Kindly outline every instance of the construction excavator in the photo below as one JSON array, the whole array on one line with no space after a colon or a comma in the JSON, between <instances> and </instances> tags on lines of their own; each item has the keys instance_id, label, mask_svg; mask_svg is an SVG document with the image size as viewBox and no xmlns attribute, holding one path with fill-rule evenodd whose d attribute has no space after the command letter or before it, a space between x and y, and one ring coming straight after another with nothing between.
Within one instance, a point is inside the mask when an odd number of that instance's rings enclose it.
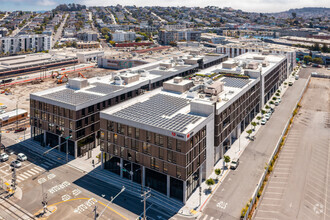
<instances>
[{"instance_id":1,"label":"construction excavator","mask_svg":"<svg viewBox=\"0 0 330 220\"><path fill-rule=\"evenodd\" d=\"M65 82L68 82L68 78L67 74L64 74L57 77L57 84L61 84Z\"/></svg>"},{"instance_id":2,"label":"construction excavator","mask_svg":"<svg viewBox=\"0 0 330 220\"><path fill-rule=\"evenodd\" d=\"M52 71L52 75L51 75L53 79L58 77L59 75L60 77L60 73L57 71Z\"/></svg>"},{"instance_id":3,"label":"construction excavator","mask_svg":"<svg viewBox=\"0 0 330 220\"><path fill-rule=\"evenodd\" d=\"M86 79L86 78L80 71L78 74L78 77L82 77L82 78Z\"/></svg>"}]
</instances>

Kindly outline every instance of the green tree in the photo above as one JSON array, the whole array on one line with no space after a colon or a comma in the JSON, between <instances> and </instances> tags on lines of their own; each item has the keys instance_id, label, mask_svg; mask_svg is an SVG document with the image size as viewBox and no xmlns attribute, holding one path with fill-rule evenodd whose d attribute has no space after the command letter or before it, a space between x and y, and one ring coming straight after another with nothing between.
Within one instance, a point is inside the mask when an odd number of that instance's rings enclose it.
<instances>
[{"instance_id":1,"label":"green tree","mask_svg":"<svg viewBox=\"0 0 330 220\"><path fill-rule=\"evenodd\" d=\"M143 40L139 37L138 36L135 40L135 42L141 42Z\"/></svg>"},{"instance_id":2,"label":"green tree","mask_svg":"<svg viewBox=\"0 0 330 220\"><path fill-rule=\"evenodd\" d=\"M319 64L323 64L323 62L322 58L318 57L317 58L313 58L312 61L314 63Z\"/></svg>"},{"instance_id":3,"label":"green tree","mask_svg":"<svg viewBox=\"0 0 330 220\"><path fill-rule=\"evenodd\" d=\"M252 130L251 129L246 131L248 134L248 136L249 138L252 133Z\"/></svg>"},{"instance_id":4,"label":"green tree","mask_svg":"<svg viewBox=\"0 0 330 220\"><path fill-rule=\"evenodd\" d=\"M226 163L226 167L227 165L231 160L231 158L230 157L226 155L225 157L224 155L224 162Z\"/></svg>"},{"instance_id":5,"label":"green tree","mask_svg":"<svg viewBox=\"0 0 330 220\"><path fill-rule=\"evenodd\" d=\"M215 173L218 177L221 173L221 169L215 169Z\"/></svg>"},{"instance_id":6,"label":"green tree","mask_svg":"<svg viewBox=\"0 0 330 220\"><path fill-rule=\"evenodd\" d=\"M108 34L110 31L110 29L106 27L102 28L101 31L102 35L108 35Z\"/></svg>"},{"instance_id":7,"label":"green tree","mask_svg":"<svg viewBox=\"0 0 330 220\"><path fill-rule=\"evenodd\" d=\"M208 185L210 190L211 190L211 186L215 184L215 181L211 178L210 178L206 180L206 184Z\"/></svg>"},{"instance_id":8,"label":"green tree","mask_svg":"<svg viewBox=\"0 0 330 220\"><path fill-rule=\"evenodd\" d=\"M312 62L312 57L308 55L304 56L303 61L304 59L305 63Z\"/></svg>"},{"instance_id":9,"label":"green tree","mask_svg":"<svg viewBox=\"0 0 330 220\"><path fill-rule=\"evenodd\" d=\"M257 124L255 123L257 122L251 122L251 124L253 127L254 130Z\"/></svg>"},{"instance_id":10,"label":"green tree","mask_svg":"<svg viewBox=\"0 0 330 220\"><path fill-rule=\"evenodd\" d=\"M325 53L329 53L330 52L330 48L327 47L327 45L323 44L323 48L322 46L321 51Z\"/></svg>"}]
</instances>

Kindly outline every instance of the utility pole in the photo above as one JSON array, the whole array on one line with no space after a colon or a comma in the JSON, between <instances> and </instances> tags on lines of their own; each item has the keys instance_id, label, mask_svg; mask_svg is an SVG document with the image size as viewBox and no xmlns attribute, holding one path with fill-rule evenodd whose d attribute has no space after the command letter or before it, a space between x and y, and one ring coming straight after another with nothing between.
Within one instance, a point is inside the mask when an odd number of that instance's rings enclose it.
<instances>
[{"instance_id":1,"label":"utility pole","mask_svg":"<svg viewBox=\"0 0 330 220\"><path fill-rule=\"evenodd\" d=\"M97 220L98 216L99 216L97 212L97 206L95 206L93 210L94 214L94 220Z\"/></svg>"},{"instance_id":2,"label":"utility pole","mask_svg":"<svg viewBox=\"0 0 330 220\"><path fill-rule=\"evenodd\" d=\"M14 166L12 169L12 184L11 184L13 192L15 193L16 187L16 170Z\"/></svg>"},{"instance_id":3,"label":"utility pole","mask_svg":"<svg viewBox=\"0 0 330 220\"><path fill-rule=\"evenodd\" d=\"M202 192L202 188L203 187L199 186L199 204L201 207L201 200Z\"/></svg>"},{"instance_id":4,"label":"utility pole","mask_svg":"<svg viewBox=\"0 0 330 220\"><path fill-rule=\"evenodd\" d=\"M68 142L71 137L72 139L72 135L70 135L64 139L66 139L66 162L68 162L68 157L69 153L68 148Z\"/></svg>"},{"instance_id":5,"label":"utility pole","mask_svg":"<svg viewBox=\"0 0 330 220\"><path fill-rule=\"evenodd\" d=\"M17 100L16 107L16 129L18 129L18 102Z\"/></svg>"},{"instance_id":6,"label":"utility pole","mask_svg":"<svg viewBox=\"0 0 330 220\"><path fill-rule=\"evenodd\" d=\"M143 219L146 220L146 203L147 199L152 195L150 194L151 190L149 188L146 192L145 190L144 193L140 196L144 198L140 201L143 202L144 202L144 213L143 211L144 215Z\"/></svg>"}]
</instances>

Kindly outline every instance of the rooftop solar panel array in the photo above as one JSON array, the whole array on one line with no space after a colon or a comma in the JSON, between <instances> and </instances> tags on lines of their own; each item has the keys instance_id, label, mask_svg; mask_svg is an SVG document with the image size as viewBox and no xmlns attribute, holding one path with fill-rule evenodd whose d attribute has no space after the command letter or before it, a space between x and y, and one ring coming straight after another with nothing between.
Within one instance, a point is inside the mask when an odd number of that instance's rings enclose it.
<instances>
[{"instance_id":1,"label":"rooftop solar panel array","mask_svg":"<svg viewBox=\"0 0 330 220\"><path fill-rule=\"evenodd\" d=\"M181 109L189 105L189 100L182 98L175 97L161 94L156 95L151 97L147 101L137 103L119 111L112 114L113 116L133 121L140 123L149 125L161 128L179 132L184 132L189 124L197 122L201 117L197 116L183 114L179 113L172 118L167 118L163 116L170 116L172 115Z\"/></svg>"},{"instance_id":2,"label":"rooftop solar panel array","mask_svg":"<svg viewBox=\"0 0 330 220\"><path fill-rule=\"evenodd\" d=\"M230 87L238 88L242 88L250 82L250 80L248 79L242 79L236 78L226 77L221 81L223 81L225 86Z\"/></svg>"},{"instance_id":3,"label":"rooftop solar panel array","mask_svg":"<svg viewBox=\"0 0 330 220\"><path fill-rule=\"evenodd\" d=\"M115 91L117 91L123 88L124 87L113 85L101 83L94 83L91 85L96 86L85 90L87 91L99 93L105 94L109 94Z\"/></svg>"},{"instance_id":4,"label":"rooftop solar panel array","mask_svg":"<svg viewBox=\"0 0 330 220\"><path fill-rule=\"evenodd\" d=\"M58 101L64 103L72 104L73 105L77 105L82 104L95 99L98 99L100 96L92 94L77 92L75 90L69 89L64 89L59 91L44 95L42 96L56 101Z\"/></svg>"}]
</instances>

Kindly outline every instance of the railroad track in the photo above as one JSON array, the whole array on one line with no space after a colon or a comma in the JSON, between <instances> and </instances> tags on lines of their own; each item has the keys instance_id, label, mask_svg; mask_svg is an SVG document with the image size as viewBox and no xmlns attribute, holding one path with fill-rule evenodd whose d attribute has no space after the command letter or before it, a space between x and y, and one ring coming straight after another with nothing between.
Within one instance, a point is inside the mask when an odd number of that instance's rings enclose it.
<instances>
[{"instance_id":1,"label":"railroad track","mask_svg":"<svg viewBox=\"0 0 330 220\"><path fill-rule=\"evenodd\" d=\"M15 219L28 220L37 219L34 216L24 210L23 210L19 207L11 202L4 198L0 197L0 206L4 208L14 216L15 216Z\"/></svg>"}]
</instances>

